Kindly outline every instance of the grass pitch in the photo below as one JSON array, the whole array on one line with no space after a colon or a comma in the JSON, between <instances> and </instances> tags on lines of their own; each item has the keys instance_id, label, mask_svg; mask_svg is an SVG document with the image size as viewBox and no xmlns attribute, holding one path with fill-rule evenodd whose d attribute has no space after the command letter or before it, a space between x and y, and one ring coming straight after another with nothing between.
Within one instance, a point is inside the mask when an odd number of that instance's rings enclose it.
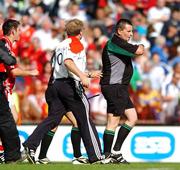
<instances>
[{"instance_id":1,"label":"grass pitch","mask_svg":"<svg viewBox=\"0 0 180 170\"><path fill-rule=\"evenodd\" d=\"M108 164L104 165L74 165L70 163L54 163L46 165L34 165L26 163L21 163L23 164L10 164L0 165L0 170L180 170L180 163L132 163L128 165L119 164L119 165Z\"/></svg>"}]
</instances>

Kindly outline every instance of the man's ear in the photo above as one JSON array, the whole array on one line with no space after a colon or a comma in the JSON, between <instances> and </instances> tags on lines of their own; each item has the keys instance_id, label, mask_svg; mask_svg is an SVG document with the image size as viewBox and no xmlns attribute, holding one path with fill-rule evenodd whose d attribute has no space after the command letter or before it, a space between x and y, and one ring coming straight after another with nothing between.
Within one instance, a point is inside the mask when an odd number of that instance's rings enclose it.
<instances>
[{"instance_id":1,"label":"man's ear","mask_svg":"<svg viewBox=\"0 0 180 170\"><path fill-rule=\"evenodd\" d=\"M15 30L13 28L10 33L11 35L15 35Z\"/></svg>"},{"instance_id":2,"label":"man's ear","mask_svg":"<svg viewBox=\"0 0 180 170\"><path fill-rule=\"evenodd\" d=\"M121 30L119 29L117 29L117 34L120 35L121 35Z\"/></svg>"},{"instance_id":3,"label":"man's ear","mask_svg":"<svg viewBox=\"0 0 180 170\"><path fill-rule=\"evenodd\" d=\"M80 31L79 35L80 39L81 39L83 35L82 31Z\"/></svg>"}]
</instances>

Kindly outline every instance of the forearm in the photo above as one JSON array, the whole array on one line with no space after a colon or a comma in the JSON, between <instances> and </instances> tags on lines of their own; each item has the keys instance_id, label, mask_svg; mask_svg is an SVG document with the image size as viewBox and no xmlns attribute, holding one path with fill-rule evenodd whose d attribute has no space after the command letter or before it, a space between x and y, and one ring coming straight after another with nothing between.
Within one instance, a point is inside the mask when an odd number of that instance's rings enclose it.
<instances>
[{"instance_id":1,"label":"forearm","mask_svg":"<svg viewBox=\"0 0 180 170\"><path fill-rule=\"evenodd\" d=\"M31 71L29 70L24 70L20 68L15 68L11 70L11 73L15 76L31 76Z\"/></svg>"},{"instance_id":2,"label":"forearm","mask_svg":"<svg viewBox=\"0 0 180 170\"><path fill-rule=\"evenodd\" d=\"M163 96L163 101L166 102L171 102L174 98L171 96Z\"/></svg>"}]
</instances>

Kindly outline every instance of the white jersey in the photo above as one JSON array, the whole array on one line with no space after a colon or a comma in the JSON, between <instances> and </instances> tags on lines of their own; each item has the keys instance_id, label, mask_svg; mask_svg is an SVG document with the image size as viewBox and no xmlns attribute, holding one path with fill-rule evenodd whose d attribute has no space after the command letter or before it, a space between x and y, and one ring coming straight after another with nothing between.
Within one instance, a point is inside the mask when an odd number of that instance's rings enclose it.
<instances>
[{"instance_id":1,"label":"white jersey","mask_svg":"<svg viewBox=\"0 0 180 170\"><path fill-rule=\"evenodd\" d=\"M52 63L52 67L54 68L54 72L53 75L54 79L65 78L66 78L70 77L74 79L79 80L79 79L76 75L71 72L67 70L66 66L64 65L64 61L67 59L72 59L78 68L83 72L85 72L86 66L86 55L85 50L83 50L79 53L76 53L78 54L72 52L69 45L71 42L71 38L67 38L69 39L66 39L59 44L56 49L55 52Z\"/></svg>"}]
</instances>

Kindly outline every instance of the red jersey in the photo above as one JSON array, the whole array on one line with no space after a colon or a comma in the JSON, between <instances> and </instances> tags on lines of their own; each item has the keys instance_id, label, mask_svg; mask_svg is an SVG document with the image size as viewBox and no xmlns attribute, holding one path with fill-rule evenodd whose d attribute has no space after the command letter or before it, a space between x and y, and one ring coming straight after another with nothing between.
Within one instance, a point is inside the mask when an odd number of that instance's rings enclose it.
<instances>
[{"instance_id":1,"label":"red jersey","mask_svg":"<svg viewBox=\"0 0 180 170\"><path fill-rule=\"evenodd\" d=\"M3 84L5 88L5 92L7 96L8 92L10 94L12 94L12 91L15 84L15 76L13 76L13 73L12 75L10 71L15 68L16 68L16 65L12 65L14 66L6 66L6 70L7 70L8 77L3 83Z\"/></svg>"},{"instance_id":2,"label":"red jersey","mask_svg":"<svg viewBox=\"0 0 180 170\"><path fill-rule=\"evenodd\" d=\"M10 52L12 48L12 43L11 42L7 37L1 36L0 39L6 42L5 45L6 49L7 48ZM7 72L7 71L4 64L2 63L0 63L0 72Z\"/></svg>"},{"instance_id":3,"label":"red jersey","mask_svg":"<svg viewBox=\"0 0 180 170\"><path fill-rule=\"evenodd\" d=\"M15 82L15 78L11 73L10 71L16 67L16 65L12 65L10 66L4 65L2 62L0 65L0 72L6 72L7 74L7 78L3 83L4 88L5 86L5 90L6 96L8 93L12 94L12 90L14 86ZM6 37L2 36L0 39L4 41L5 41L5 46L8 50L10 54L14 56L14 54L12 50L12 44L10 40Z\"/></svg>"}]
</instances>

